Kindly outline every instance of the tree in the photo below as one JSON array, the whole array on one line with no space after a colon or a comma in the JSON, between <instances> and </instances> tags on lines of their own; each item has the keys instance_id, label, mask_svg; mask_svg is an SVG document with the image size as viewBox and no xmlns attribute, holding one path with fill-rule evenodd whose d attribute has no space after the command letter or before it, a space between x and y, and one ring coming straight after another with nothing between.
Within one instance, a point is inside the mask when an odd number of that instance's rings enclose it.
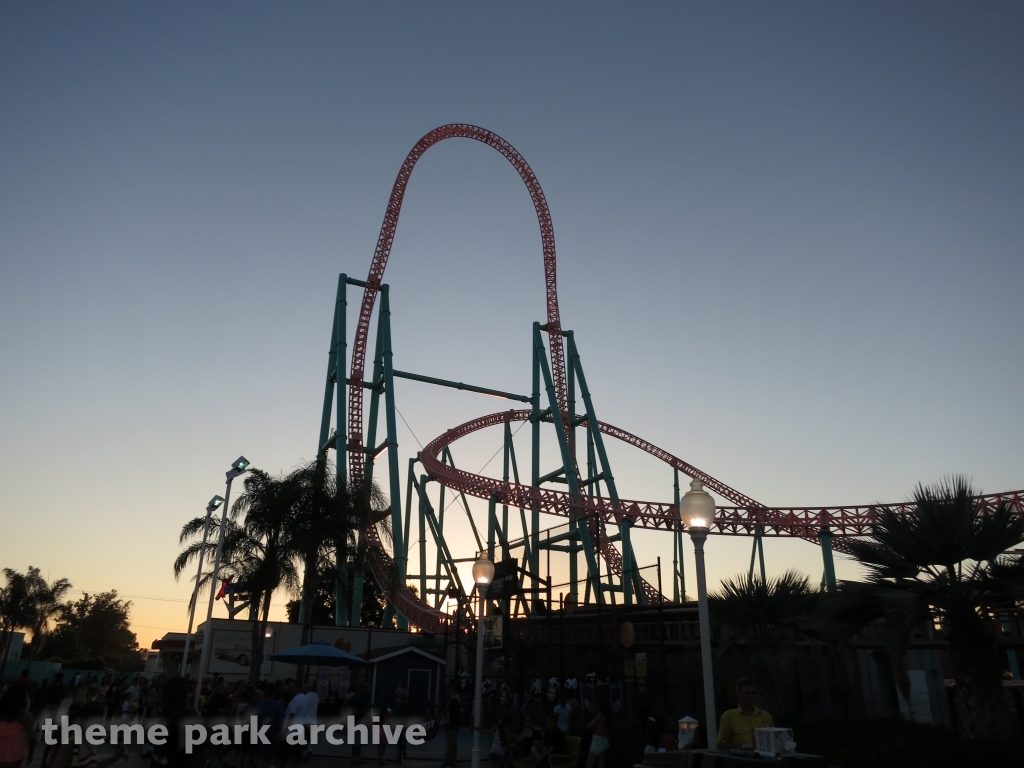
<instances>
[{"instance_id":1,"label":"tree","mask_svg":"<svg viewBox=\"0 0 1024 768\"><path fill-rule=\"evenodd\" d=\"M299 614L305 627L304 635L307 639L313 622L313 606L318 589L318 575L322 571L321 562L333 555L336 562L355 562L357 572L362 569L366 545L358 532L371 525L377 525L386 539L390 538L388 502L376 484L369 482L353 482L339 486L332 464L325 459L303 464L290 475L300 486L301 499L294 519L292 532L303 567L302 594ZM351 594L351 584L342 584L342 594Z\"/></svg>"},{"instance_id":2,"label":"tree","mask_svg":"<svg viewBox=\"0 0 1024 768\"><path fill-rule=\"evenodd\" d=\"M342 591L343 605L351 605L353 586L351 580L344 582L340 581L333 555L322 559L319 568L316 597L313 604L312 615L313 623L319 625L334 625L336 613L336 591L339 587ZM361 625L369 627L383 627L383 619L387 604L383 594L371 577L364 582L360 614ZM298 623L300 600L290 600L286 606L289 623Z\"/></svg>"},{"instance_id":3,"label":"tree","mask_svg":"<svg viewBox=\"0 0 1024 768\"><path fill-rule=\"evenodd\" d=\"M255 661L250 668L250 683L258 683L266 631L273 594L282 587L294 593L298 590L297 550L293 535L293 521L300 498L298 484L288 476L275 477L260 469L251 468L245 479L243 492L231 509L231 518L224 522L224 541L222 552L221 574L234 576L233 583L239 587L243 585L248 596L249 618L252 622L251 655ZM201 535L205 525L205 517L196 517L183 526L179 539L181 543L196 538L176 557L173 567L176 580L204 548ZM205 551L208 568L200 577L200 585L209 587L213 579L213 568L220 527L219 521L213 520Z\"/></svg>"},{"instance_id":4,"label":"tree","mask_svg":"<svg viewBox=\"0 0 1024 768\"><path fill-rule=\"evenodd\" d=\"M131 602L118 597L116 590L92 595L85 592L80 600L61 603L54 631L47 636L42 655L46 659L63 661L71 665L82 660L101 660L106 666L122 668L142 667L144 659L135 634L131 632L129 622Z\"/></svg>"},{"instance_id":5,"label":"tree","mask_svg":"<svg viewBox=\"0 0 1024 768\"><path fill-rule=\"evenodd\" d=\"M50 621L60 614L62 601L73 585L65 578L58 579L51 583L47 583L40 573L40 569L30 566L27 575L29 585L30 599L32 603L33 617L31 628L32 638L30 646L31 657L38 656L45 644L46 635L49 630Z\"/></svg>"},{"instance_id":6,"label":"tree","mask_svg":"<svg viewBox=\"0 0 1024 768\"><path fill-rule=\"evenodd\" d=\"M256 684L259 679L269 613L273 594L282 587L295 594L298 588L298 572L295 559L296 552L292 537L292 517L299 498L297 484L288 477L273 477L261 470L251 470L244 482L244 491L231 510L233 519L245 516L237 538L229 549L228 567L236 574L239 582L245 584L249 597L250 619L252 623L252 655L254 660L250 668L250 683Z\"/></svg>"},{"instance_id":7,"label":"tree","mask_svg":"<svg viewBox=\"0 0 1024 768\"><path fill-rule=\"evenodd\" d=\"M6 584L0 591L0 679L2 679L9 654L14 632L20 629L30 629L35 617L29 577L13 569L5 568L4 573Z\"/></svg>"},{"instance_id":8,"label":"tree","mask_svg":"<svg viewBox=\"0 0 1024 768\"><path fill-rule=\"evenodd\" d=\"M777 716L786 712L788 708L785 694L787 670L797 662L798 642L809 639L810 619L821 597L820 593L812 589L807 577L794 571L787 571L780 578L763 581L745 574L722 582L721 591L709 595L709 610L715 623L729 628L729 638L719 654L739 658L750 670L749 674L756 679L760 694L767 710Z\"/></svg>"},{"instance_id":9,"label":"tree","mask_svg":"<svg viewBox=\"0 0 1024 768\"><path fill-rule=\"evenodd\" d=\"M1003 502L992 508L980 508L969 480L954 475L928 487L919 484L912 495L913 511L904 515L883 507L869 539L850 542L850 551L868 570L865 582L845 582L825 611L825 620L844 620L859 628L875 622L894 666L897 684L904 697L909 697L909 681L905 664L906 651L913 632L927 622L936 622L947 640L955 678L954 698L959 728L965 738L1006 739L1015 732L1001 686L1003 663L995 642L995 613L1021 606L1024 596L1024 559L1007 551L1024 541L1024 519Z\"/></svg>"}]
</instances>

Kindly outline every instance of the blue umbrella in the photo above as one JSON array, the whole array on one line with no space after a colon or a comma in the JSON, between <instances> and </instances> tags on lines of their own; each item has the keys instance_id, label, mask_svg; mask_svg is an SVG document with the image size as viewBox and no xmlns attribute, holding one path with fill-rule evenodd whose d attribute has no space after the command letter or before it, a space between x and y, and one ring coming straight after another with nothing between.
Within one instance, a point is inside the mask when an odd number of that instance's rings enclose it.
<instances>
[{"instance_id":1,"label":"blue umbrella","mask_svg":"<svg viewBox=\"0 0 1024 768\"><path fill-rule=\"evenodd\" d=\"M299 665L300 664L326 666L347 666L351 664L367 664L368 662L357 656L346 652L326 643L314 643L268 656L271 660Z\"/></svg>"}]
</instances>

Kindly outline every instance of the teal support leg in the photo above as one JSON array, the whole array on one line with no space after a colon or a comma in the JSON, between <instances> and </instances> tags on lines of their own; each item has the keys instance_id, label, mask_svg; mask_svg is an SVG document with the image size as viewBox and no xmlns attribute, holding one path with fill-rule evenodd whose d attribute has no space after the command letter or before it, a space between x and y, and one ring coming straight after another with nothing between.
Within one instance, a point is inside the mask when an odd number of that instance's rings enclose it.
<instances>
[{"instance_id":1,"label":"teal support leg","mask_svg":"<svg viewBox=\"0 0 1024 768\"><path fill-rule=\"evenodd\" d=\"M395 407L392 345L391 341L389 292L388 287L385 283L380 289L381 303L379 322L382 328L385 398L385 408L392 521L392 532L398 583L404 585L407 571L407 551L402 540L402 524L399 461ZM407 623L404 617L400 617L399 629L407 629Z\"/></svg>"},{"instance_id":2,"label":"teal support leg","mask_svg":"<svg viewBox=\"0 0 1024 768\"><path fill-rule=\"evenodd\" d=\"M487 548L488 558L495 563L495 540L497 523L496 512L496 496L490 495L488 502L488 519Z\"/></svg>"},{"instance_id":3,"label":"teal support leg","mask_svg":"<svg viewBox=\"0 0 1024 768\"><path fill-rule=\"evenodd\" d=\"M604 482L614 506L618 506L619 498L613 474L598 424L598 421L573 335L568 333L568 345L571 364L575 371L577 381L586 411L589 431L593 438L594 446L604 478ZM633 521L623 515L620 525L620 534L622 541L624 572L623 577L623 589L624 601L629 605L632 601L632 595L636 596L639 602L643 603L644 597L641 580L638 572L632 565L636 559L629 542L629 528ZM630 563L630 570L625 572L626 563Z\"/></svg>"},{"instance_id":4,"label":"teal support leg","mask_svg":"<svg viewBox=\"0 0 1024 768\"><path fill-rule=\"evenodd\" d=\"M435 607L441 609L445 598L441 595L441 552L436 547L435 590ZM444 521L446 505L445 502L445 486L439 483L439 497L437 517L439 530L442 538L444 534ZM421 553L421 573L424 573L425 563L425 548Z\"/></svg>"},{"instance_id":5,"label":"teal support leg","mask_svg":"<svg viewBox=\"0 0 1024 768\"><path fill-rule=\"evenodd\" d=\"M336 462L336 485L340 492L347 490L347 369L348 362L347 351L347 275L342 273L339 277L335 311L334 353L336 362L335 371L335 440ZM342 593L342 582L340 578L336 581L335 610L335 625L342 626L347 615L344 597ZM348 558L347 546L337 547L336 556L336 564L340 567Z\"/></svg>"},{"instance_id":6,"label":"teal support leg","mask_svg":"<svg viewBox=\"0 0 1024 768\"><path fill-rule=\"evenodd\" d=\"M818 537L821 544L824 567L824 578L827 591L832 592L836 592L836 580L831 542L833 536L830 530L827 526L820 529L818 533Z\"/></svg>"},{"instance_id":7,"label":"teal support leg","mask_svg":"<svg viewBox=\"0 0 1024 768\"><path fill-rule=\"evenodd\" d=\"M581 497L574 464L569 449L567 436L540 334L539 325L535 323L535 355L545 386L558 441L565 476L572 499L579 501ZM590 541L589 531L585 525L581 525L580 530L583 538L584 550L588 565L588 573L599 574L596 552ZM603 599L600 588L597 592L599 604ZM581 378L580 383L585 394L585 383ZM538 557L536 550L533 556ZM584 394L585 402L588 395Z\"/></svg>"},{"instance_id":8,"label":"teal support leg","mask_svg":"<svg viewBox=\"0 0 1024 768\"><path fill-rule=\"evenodd\" d=\"M544 349L538 349L539 330L540 324L534 321L533 326L531 420L531 485L537 493L540 488L540 428L541 424L540 393L540 361ZM540 521L538 505L534 502L531 506L531 556L529 560L530 571L535 574L539 568L539 537ZM539 598L539 584L533 583L531 605Z\"/></svg>"}]
</instances>

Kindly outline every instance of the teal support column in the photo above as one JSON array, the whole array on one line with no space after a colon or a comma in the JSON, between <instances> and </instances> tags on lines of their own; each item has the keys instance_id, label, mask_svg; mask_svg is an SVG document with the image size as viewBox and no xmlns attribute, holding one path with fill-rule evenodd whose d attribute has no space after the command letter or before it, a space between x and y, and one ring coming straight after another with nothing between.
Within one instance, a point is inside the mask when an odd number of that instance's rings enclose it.
<instances>
[{"instance_id":1,"label":"teal support column","mask_svg":"<svg viewBox=\"0 0 1024 768\"><path fill-rule=\"evenodd\" d=\"M748 580L753 581L755 564L755 559L759 554L759 570L761 582L766 584L766 573L763 546L763 527L758 525L755 530L755 535L752 549L751 558L748 574Z\"/></svg>"},{"instance_id":2,"label":"teal support column","mask_svg":"<svg viewBox=\"0 0 1024 768\"><path fill-rule=\"evenodd\" d=\"M681 524L677 515L673 531L674 549L673 594L674 602L681 602L685 599L684 554ZM680 495L679 472L677 468L673 468L674 481L673 485L674 493L674 507L677 513L679 509Z\"/></svg>"},{"instance_id":3,"label":"teal support column","mask_svg":"<svg viewBox=\"0 0 1024 768\"><path fill-rule=\"evenodd\" d=\"M506 421L504 425L503 479L504 483L508 483L510 478L510 465L512 446L512 434L510 422ZM502 531L506 538L508 537L509 527L508 504L503 502L502 507Z\"/></svg>"},{"instance_id":4,"label":"teal support column","mask_svg":"<svg viewBox=\"0 0 1024 768\"><path fill-rule=\"evenodd\" d=\"M547 394L557 438L566 479L571 497L578 502L581 498L580 490L569 448L567 436L540 334L539 324L535 324L535 357L538 363ZM589 574L599 574L598 561L595 550L591 542L588 529L585 524L579 526L582 536ZM599 603L603 602L602 591L598 586L597 593ZM581 378L580 383L585 393L585 384ZM534 556L539 560L538 553L535 549Z\"/></svg>"},{"instance_id":5,"label":"teal support column","mask_svg":"<svg viewBox=\"0 0 1024 768\"><path fill-rule=\"evenodd\" d=\"M390 495L394 557L399 585L404 585L407 571L407 552L402 536L402 526L399 461L395 407L392 349L390 321L389 288L384 283L380 288L381 304L379 316L379 322L382 328L385 404L389 474ZM407 622L405 617L399 617L399 629L407 629Z\"/></svg>"},{"instance_id":6,"label":"teal support column","mask_svg":"<svg viewBox=\"0 0 1024 768\"><path fill-rule=\"evenodd\" d=\"M826 525L819 530L818 537L821 545L824 567L824 574L827 591L832 592L836 592L836 580L831 542L832 538L832 533Z\"/></svg>"},{"instance_id":7,"label":"teal support column","mask_svg":"<svg viewBox=\"0 0 1024 768\"><path fill-rule=\"evenodd\" d=\"M580 393L586 410L589 431L593 437L594 446L604 477L604 482L614 506L619 507L619 498L615 481L599 427L594 407L573 335L569 332L568 339L570 363L575 370ZM644 601L644 594L640 577L635 567L635 557L630 542L630 531L633 520L624 514L619 525L623 560L623 597L625 605L631 604L634 594L641 605Z\"/></svg>"},{"instance_id":8,"label":"teal support column","mask_svg":"<svg viewBox=\"0 0 1024 768\"><path fill-rule=\"evenodd\" d=\"M435 548L436 552L435 588L435 606L440 610L445 599L441 593L441 552L439 548ZM446 507L445 500L445 486L439 483L439 500L437 513L439 533L443 538L444 532L444 520ZM425 542L421 546L421 574L425 565ZM421 542L425 541L421 535ZM422 598L426 601L426 597Z\"/></svg>"},{"instance_id":9,"label":"teal support column","mask_svg":"<svg viewBox=\"0 0 1024 768\"><path fill-rule=\"evenodd\" d=\"M487 548L488 558L495 563L495 540L497 523L496 512L496 495L491 495L488 500L488 517Z\"/></svg>"},{"instance_id":10,"label":"teal support column","mask_svg":"<svg viewBox=\"0 0 1024 768\"><path fill-rule=\"evenodd\" d=\"M446 569L449 579L458 589L464 600L466 593L457 570L454 566L454 560L446 542L440 534L437 521L427 495L426 488L431 479L426 475L421 475L419 483L415 485L419 498L421 515L425 520L429 527L437 545L442 551L443 563Z\"/></svg>"},{"instance_id":11,"label":"teal support column","mask_svg":"<svg viewBox=\"0 0 1024 768\"><path fill-rule=\"evenodd\" d=\"M348 364L347 349L347 275L342 273L339 278L335 312L335 341L334 348L336 364L336 385L335 389L336 401L335 409L336 421L335 433L336 473L338 488L347 487L347 368Z\"/></svg>"},{"instance_id":12,"label":"teal support column","mask_svg":"<svg viewBox=\"0 0 1024 768\"><path fill-rule=\"evenodd\" d=\"M419 540L418 541L418 548L420 565L419 572L419 583L420 599L426 601L426 583L427 579L426 574L426 528L427 524L424 510L424 506L426 495L426 490L421 485L420 497L418 529ZM440 547L438 547L438 560L441 561L441 554Z\"/></svg>"},{"instance_id":13,"label":"teal support column","mask_svg":"<svg viewBox=\"0 0 1024 768\"><path fill-rule=\"evenodd\" d=\"M415 479L415 466L418 460L414 457L409 459L408 468L406 503L405 507L406 511L403 532L403 541L410 542L412 513L413 487ZM421 539L422 537L422 527L421 529ZM438 568L441 568L439 563Z\"/></svg>"},{"instance_id":14,"label":"teal support column","mask_svg":"<svg viewBox=\"0 0 1024 768\"><path fill-rule=\"evenodd\" d=\"M384 382L383 349L383 313L381 313L378 320L371 384L369 410L368 414L366 444L364 449L366 453L365 470L365 480L368 486L372 482L375 462L377 423L378 425L380 396L383 390Z\"/></svg>"},{"instance_id":15,"label":"teal support column","mask_svg":"<svg viewBox=\"0 0 1024 768\"><path fill-rule=\"evenodd\" d=\"M540 428L541 424L540 393L540 360L544 353L542 348L538 349L539 330L540 324L534 321L533 328L531 413L531 485L535 493L540 493ZM539 568L540 522L538 502L534 501L531 505L531 526L530 530L531 542L529 562L529 570L533 573L537 573ZM539 586L534 581L531 604L535 604L539 596Z\"/></svg>"},{"instance_id":16,"label":"teal support column","mask_svg":"<svg viewBox=\"0 0 1024 768\"><path fill-rule=\"evenodd\" d=\"M347 351L347 275L342 273L339 278L335 312L335 344L334 348L336 364L335 413L336 483L340 493L347 490L347 368L348 364ZM336 584L335 607L335 624L343 627L346 617L344 591L345 582L341 570L347 559L347 547L339 547L336 551L336 564L339 570ZM361 604L362 582L359 586L359 602L353 601L354 605Z\"/></svg>"}]
</instances>

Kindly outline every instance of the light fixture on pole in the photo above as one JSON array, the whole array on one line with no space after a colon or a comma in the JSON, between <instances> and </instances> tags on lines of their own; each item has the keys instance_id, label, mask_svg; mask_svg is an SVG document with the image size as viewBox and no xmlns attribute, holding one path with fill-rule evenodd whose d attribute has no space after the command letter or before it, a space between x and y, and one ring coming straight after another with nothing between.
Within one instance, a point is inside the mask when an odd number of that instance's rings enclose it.
<instances>
[{"instance_id":1,"label":"light fixture on pole","mask_svg":"<svg viewBox=\"0 0 1024 768\"><path fill-rule=\"evenodd\" d=\"M188 628L186 635L181 670L182 677L186 676L190 642L198 596L203 565L206 547L209 533L212 512L222 504L225 499L216 494L207 505L202 543L199 553L197 574L190 606Z\"/></svg>"},{"instance_id":2,"label":"light fixture on pole","mask_svg":"<svg viewBox=\"0 0 1024 768\"><path fill-rule=\"evenodd\" d=\"M488 587L494 576L495 570L495 565L488 557L487 552L482 552L472 567L472 574L478 595L479 609L477 628L477 637L473 724L473 743L471 755L471 768L480 768L480 729L482 725L482 690L484 622L485 604L485 599Z\"/></svg>"},{"instance_id":3,"label":"light fixture on pole","mask_svg":"<svg viewBox=\"0 0 1024 768\"><path fill-rule=\"evenodd\" d=\"M225 533L226 516L229 506L232 480L246 472L251 463L243 456L239 456L226 473L226 488L222 510L219 535L214 564L210 582L210 591L207 614L203 637L203 647L197 677L193 707L198 712L203 677L209 664L209 658L212 646L212 613L214 601L220 578L220 565Z\"/></svg>"},{"instance_id":4,"label":"light fixture on pole","mask_svg":"<svg viewBox=\"0 0 1024 768\"><path fill-rule=\"evenodd\" d=\"M680 517L694 545L698 592L698 607L705 707L706 729L709 749L715 749L717 742L717 729L711 649L711 634L708 607L704 554L704 544L714 520L715 510L714 500L703 488L702 481L694 480L689 484L691 489L680 500L679 511Z\"/></svg>"}]
</instances>

